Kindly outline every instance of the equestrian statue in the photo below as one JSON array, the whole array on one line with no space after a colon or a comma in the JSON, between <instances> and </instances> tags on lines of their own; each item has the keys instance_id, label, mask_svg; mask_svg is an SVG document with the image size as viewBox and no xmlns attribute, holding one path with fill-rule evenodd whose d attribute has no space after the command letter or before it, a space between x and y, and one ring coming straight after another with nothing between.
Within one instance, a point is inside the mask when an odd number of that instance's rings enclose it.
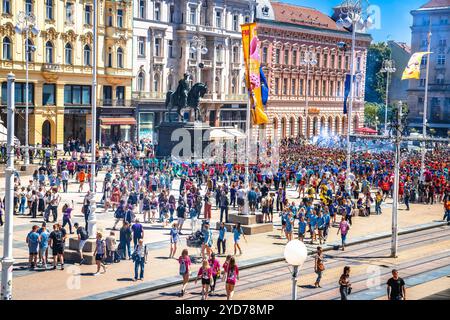
<instances>
[{"instance_id":1,"label":"equestrian statue","mask_svg":"<svg viewBox=\"0 0 450 320\"><path fill-rule=\"evenodd\" d=\"M183 116L181 113L182 109L189 108L194 110L195 114L195 121L201 121L201 112L199 106L200 102L200 98L204 97L208 90L207 86L203 83L196 83L189 91L189 85L188 81L189 75L185 73L183 79L180 80L177 88L175 92L171 91L167 91L165 105L169 112L170 113L174 107L177 107L177 112L182 118Z\"/></svg>"}]
</instances>

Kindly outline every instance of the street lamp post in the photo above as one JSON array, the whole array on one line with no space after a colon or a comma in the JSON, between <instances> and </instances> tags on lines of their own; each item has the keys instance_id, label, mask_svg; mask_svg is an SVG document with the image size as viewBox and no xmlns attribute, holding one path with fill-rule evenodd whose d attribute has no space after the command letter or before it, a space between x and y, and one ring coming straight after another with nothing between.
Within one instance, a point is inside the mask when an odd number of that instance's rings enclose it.
<instances>
[{"instance_id":1,"label":"street lamp post","mask_svg":"<svg viewBox=\"0 0 450 320\"><path fill-rule=\"evenodd\" d=\"M387 77L386 82L386 88L385 109L385 117L384 130L384 134L387 135L387 127L388 109L389 89L390 80L391 74L396 72L395 63L395 61L391 59L387 59L383 61L383 64L381 70L379 70L383 73L386 73Z\"/></svg>"},{"instance_id":2,"label":"street lamp post","mask_svg":"<svg viewBox=\"0 0 450 320\"><path fill-rule=\"evenodd\" d=\"M17 17L17 23L15 27L15 31L20 34L25 35L25 60L26 74L25 97L25 106L26 110L25 121L25 137L24 160L24 166L28 166L30 162L29 155L29 64L29 53L33 52L37 49L34 45L30 47L29 44L29 35L30 31L34 36L38 35L39 31L35 26L36 20L35 16L31 13L27 13L20 11Z\"/></svg>"},{"instance_id":3,"label":"street lamp post","mask_svg":"<svg viewBox=\"0 0 450 320\"><path fill-rule=\"evenodd\" d=\"M305 108L305 115L308 110L309 106L309 89L310 91L309 82L309 76L310 66L314 67L318 63L315 52L310 51L305 52L305 57L301 63L302 65L306 65L307 67L306 81ZM308 132L306 136L309 136L309 132Z\"/></svg>"},{"instance_id":4,"label":"street lamp post","mask_svg":"<svg viewBox=\"0 0 450 320\"><path fill-rule=\"evenodd\" d=\"M368 2L364 0L346 0L339 6L340 14L340 18L336 21L337 27L342 27L347 29L351 29L352 35L350 78L350 90L349 105L347 117L347 163L346 176L347 190L350 191L351 187L350 175L351 171L351 143L350 139L351 131L351 124L354 95L355 60L356 32L357 30L361 31L371 27L373 23L371 17L367 13Z\"/></svg>"},{"instance_id":5,"label":"street lamp post","mask_svg":"<svg viewBox=\"0 0 450 320\"><path fill-rule=\"evenodd\" d=\"M203 69L203 65L201 61L201 56L207 54L208 50L206 46L206 38L203 36L193 36L192 40L191 41L190 52L196 54L197 74L196 80L197 82L201 82L201 70Z\"/></svg>"},{"instance_id":6,"label":"street lamp post","mask_svg":"<svg viewBox=\"0 0 450 320\"><path fill-rule=\"evenodd\" d=\"M13 264L14 263L13 254L13 233L14 183L14 124L14 113L15 109L14 100L14 92L15 74L9 73L7 77L7 166L5 170L5 222L3 250L1 285L1 300L12 300L12 294Z\"/></svg>"},{"instance_id":7,"label":"street lamp post","mask_svg":"<svg viewBox=\"0 0 450 320\"><path fill-rule=\"evenodd\" d=\"M306 259L308 254L307 249L304 243L299 240L293 240L288 242L284 250L284 256L287 263L293 267L292 278L292 300L297 300L298 297L297 292L297 279L299 270L302 266Z\"/></svg>"}]
</instances>

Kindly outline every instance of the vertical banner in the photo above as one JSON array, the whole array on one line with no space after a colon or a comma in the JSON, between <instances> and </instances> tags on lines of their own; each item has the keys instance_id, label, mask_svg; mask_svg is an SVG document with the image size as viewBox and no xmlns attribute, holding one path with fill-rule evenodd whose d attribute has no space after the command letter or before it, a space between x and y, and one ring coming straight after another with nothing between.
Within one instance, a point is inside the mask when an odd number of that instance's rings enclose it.
<instances>
[{"instance_id":1,"label":"vertical banner","mask_svg":"<svg viewBox=\"0 0 450 320\"><path fill-rule=\"evenodd\" d=\"M260 48L256 30L256 23L247 24L241 25L244 57L246 72L246 85L249 92L249 97L251 106L252 120L254 125L259 125L268 123L268 118L265 113L262 98L262 92L260 74Z\"/></svg>"}]
</instances>

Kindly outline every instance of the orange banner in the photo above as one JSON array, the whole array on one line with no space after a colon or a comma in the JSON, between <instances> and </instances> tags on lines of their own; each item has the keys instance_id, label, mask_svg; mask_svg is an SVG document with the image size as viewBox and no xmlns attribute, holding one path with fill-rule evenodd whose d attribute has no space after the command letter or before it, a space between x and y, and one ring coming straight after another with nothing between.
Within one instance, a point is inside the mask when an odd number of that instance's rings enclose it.
<instances>
[{"instance_id":1,"label":"orange banner","mask_svg":"<svg viewBox=\"0 0 450 320\"><path fill-rule=\"evenodd\" d=\"M260 47L258 37L257 39L256 23L250 23L248 24L241 25L243 46L244 58L246 73L246 83L249 94L253 124L258 125L269 123L262 101L261 83L260 74Z\"/></svg>"}]
</instances>

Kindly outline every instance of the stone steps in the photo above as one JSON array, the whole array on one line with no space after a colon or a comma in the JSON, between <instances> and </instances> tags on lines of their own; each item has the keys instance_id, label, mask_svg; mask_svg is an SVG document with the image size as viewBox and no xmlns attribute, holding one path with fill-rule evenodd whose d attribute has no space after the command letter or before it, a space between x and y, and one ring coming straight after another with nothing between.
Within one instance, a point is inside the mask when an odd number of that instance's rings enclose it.
<instances>
[{"instance_id":1,"label":"stone steps","mask_svg":"<svg viewBox=\"0 0 450 320\"><path fill-rule=\"evenodd\" d=\"M64 259L69 262L76 263L80 262L80 255L78 251L79 245L79 240L76 238L69 238L69 248L64 251ZM84 264L89 265L95 265L95 258L94 254L95 248L95 239L89 239L85 244L83 248L83 256L85 261Z\"/></svg>"}]
</instances>

